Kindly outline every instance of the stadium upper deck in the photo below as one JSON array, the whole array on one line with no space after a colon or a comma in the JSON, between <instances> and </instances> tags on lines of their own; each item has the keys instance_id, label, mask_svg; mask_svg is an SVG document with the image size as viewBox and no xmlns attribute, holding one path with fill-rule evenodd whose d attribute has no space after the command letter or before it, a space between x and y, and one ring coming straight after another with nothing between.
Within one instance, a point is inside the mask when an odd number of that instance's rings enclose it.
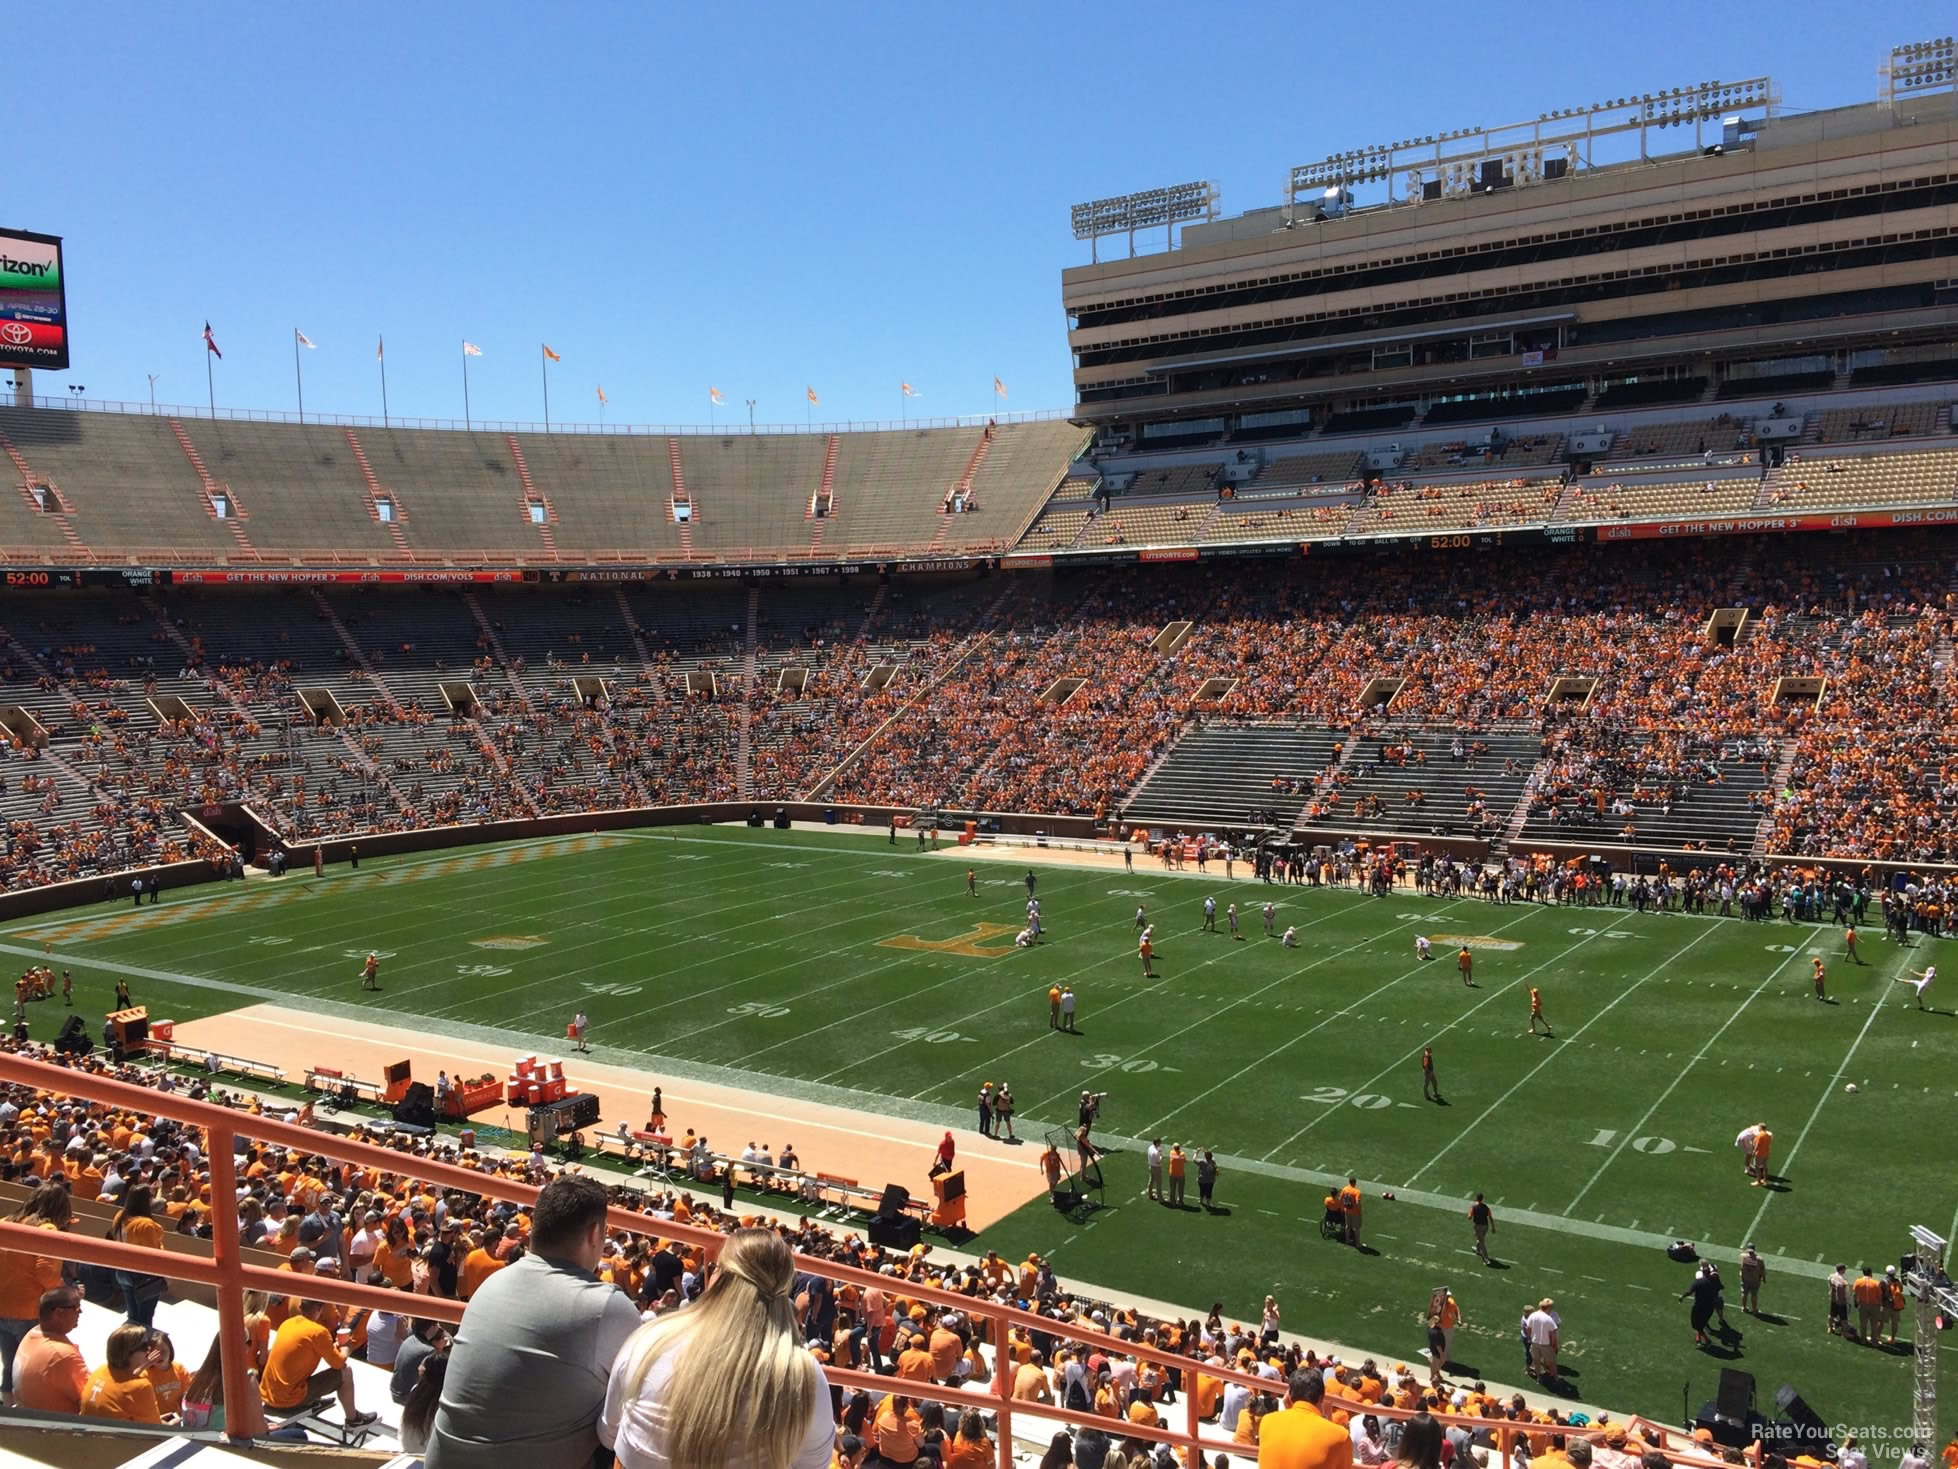
<instances>
[{"instance_id":1,"label":"stadium upper deck","mask_svg":"<svg viewBox=\"0 0 1958 1469\"><path fill-rule=\"evenodd\" d=\"M1679 152L1679 98L1635 98L1484 133L1364 150L1300 172L1331 185L1317 198L1184 229L1180 249L1077 267L1063 273L1079 418L1100 425L1102 444L1149 448L1406 426L1419 416L1429 425L1785 394L1835 384L1889 385L1951 375L1958 314L1951 259L1958 213L1958 112L1948 89L1800 116L1774 116L1767 82L1757 87L1688 89L1687 112L1714 125ZM1637 128L1641 149L1632 161L1596 164L1590 134ZM1398 202L1354 209L1346 182L1384 178Z\"/></svg>"},{"instance_id":2,"label":"stadium upper deck","mask_svg":"<svg viewBox=\"0 0 1958 1469\"><path fill-rule=\"evenodd\" d=\"M909 559L998 553L1017 540L1086 438L1065 420L876 432L659 436L433 430L87 411L17 405L0 408L0 452L14 492L0 497L0 554L14 564L509 566L594 563L715 564Z\"/></svg>"}]
</instances>

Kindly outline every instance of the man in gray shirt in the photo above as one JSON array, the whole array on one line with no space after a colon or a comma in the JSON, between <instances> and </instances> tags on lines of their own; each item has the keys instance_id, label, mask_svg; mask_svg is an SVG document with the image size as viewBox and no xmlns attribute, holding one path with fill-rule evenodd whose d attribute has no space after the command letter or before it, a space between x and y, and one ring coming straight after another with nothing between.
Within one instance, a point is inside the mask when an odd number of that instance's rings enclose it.
<instances>
[{"instance_id":1,"label":"man in gray shirt","mask_svg":"<svg viewBox=\"0 0 1958 1469\"><path fill-rule=\"evenodd\" d=\"M531 1253L488 1279L471 1298L456 1332L447 1373L424 1459L427 1469L586 1469L598 1446L595 1426L615 1358L640 1319L627 1294L593 1275L601 1258L607 1200L604 1188L588 1178L560 1177L543 1187L532 1215Z\"/></svg>"}]
</instances>

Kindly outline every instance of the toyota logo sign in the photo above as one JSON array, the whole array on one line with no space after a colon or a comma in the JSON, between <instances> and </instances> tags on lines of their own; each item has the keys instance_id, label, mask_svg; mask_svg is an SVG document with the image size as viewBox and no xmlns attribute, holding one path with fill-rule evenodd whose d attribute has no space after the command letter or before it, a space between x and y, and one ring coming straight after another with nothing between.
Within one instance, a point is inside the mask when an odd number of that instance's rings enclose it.
<instances>
[{"instance_id":1,"label":"toyota logo sign","mask_svg":"<svg viewBox=\"0 0 1958 1469\"><path fill-rule=\"evenodd\" d=\"M15 321L10 321L0 325L0 341L13 345L25 345L31 342L33 334L28 325Z\"/></svg>"}]
</instances>

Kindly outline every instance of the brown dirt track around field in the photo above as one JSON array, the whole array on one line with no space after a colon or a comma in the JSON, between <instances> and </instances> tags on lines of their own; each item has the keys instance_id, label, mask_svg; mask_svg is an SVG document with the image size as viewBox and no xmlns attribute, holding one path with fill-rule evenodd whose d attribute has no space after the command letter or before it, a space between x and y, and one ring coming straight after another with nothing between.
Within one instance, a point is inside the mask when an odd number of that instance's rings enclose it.
<instances>
[{"instance_id":1,"label":"brown dirt track around field","mask_svg":"<svg viewBox=\"0 0 1958 1469\"><path fill-rule=\"evenodd\" d=\"M669 1131L677 1140L690 1128L707 1138L715 1151L738 1154L750 1140L777 1154L792 1142L806 1169L856 1180L869 1188L899 1182L916 1196L930 1198L927 1171L944 1130L932 1125L683 1078L673 1079L564 1053L565 1075L578 1090L598 1093L604 1132L614 1132L621 1119L637 1130L647 1121L653 1087L660 1084ZM294 1081L313 1066L330 1066L359 1079L378 1081L386 1064L411 1060L415 1079L432 1085L439 1070L454 1076L509 1075L515 1056L505 1049L399 1026L324 1016L278 1005L261 1004L177 1025L177 1042L280 1065ZM991 1141L968 1129L956 1133L958 1166L966 1172L968 1228L980 1230L1047 1192L1038 1167L1039 1145ZM522 1129L522 1113L500 1105L477 1114L477 1121ZM562 1053L539 1053L542 1060Z\"/></svg>"}]
</instances>

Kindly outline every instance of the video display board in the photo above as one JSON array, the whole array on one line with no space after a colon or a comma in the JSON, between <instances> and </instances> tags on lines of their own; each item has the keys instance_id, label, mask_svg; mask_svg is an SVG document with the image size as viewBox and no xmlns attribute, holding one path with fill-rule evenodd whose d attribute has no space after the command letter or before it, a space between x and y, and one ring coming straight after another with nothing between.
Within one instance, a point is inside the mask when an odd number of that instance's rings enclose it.
<instances>
[{"instance_id":1,"label":"video display board","mask_svg":"<svg viewBox=\"0 0 1958 1469\"><path fill-rule=\"evenodd\" d=\"M70 365L61 241L60 237L0 229L0 368L65 370Z\"/></svg>"}]
</instances>

